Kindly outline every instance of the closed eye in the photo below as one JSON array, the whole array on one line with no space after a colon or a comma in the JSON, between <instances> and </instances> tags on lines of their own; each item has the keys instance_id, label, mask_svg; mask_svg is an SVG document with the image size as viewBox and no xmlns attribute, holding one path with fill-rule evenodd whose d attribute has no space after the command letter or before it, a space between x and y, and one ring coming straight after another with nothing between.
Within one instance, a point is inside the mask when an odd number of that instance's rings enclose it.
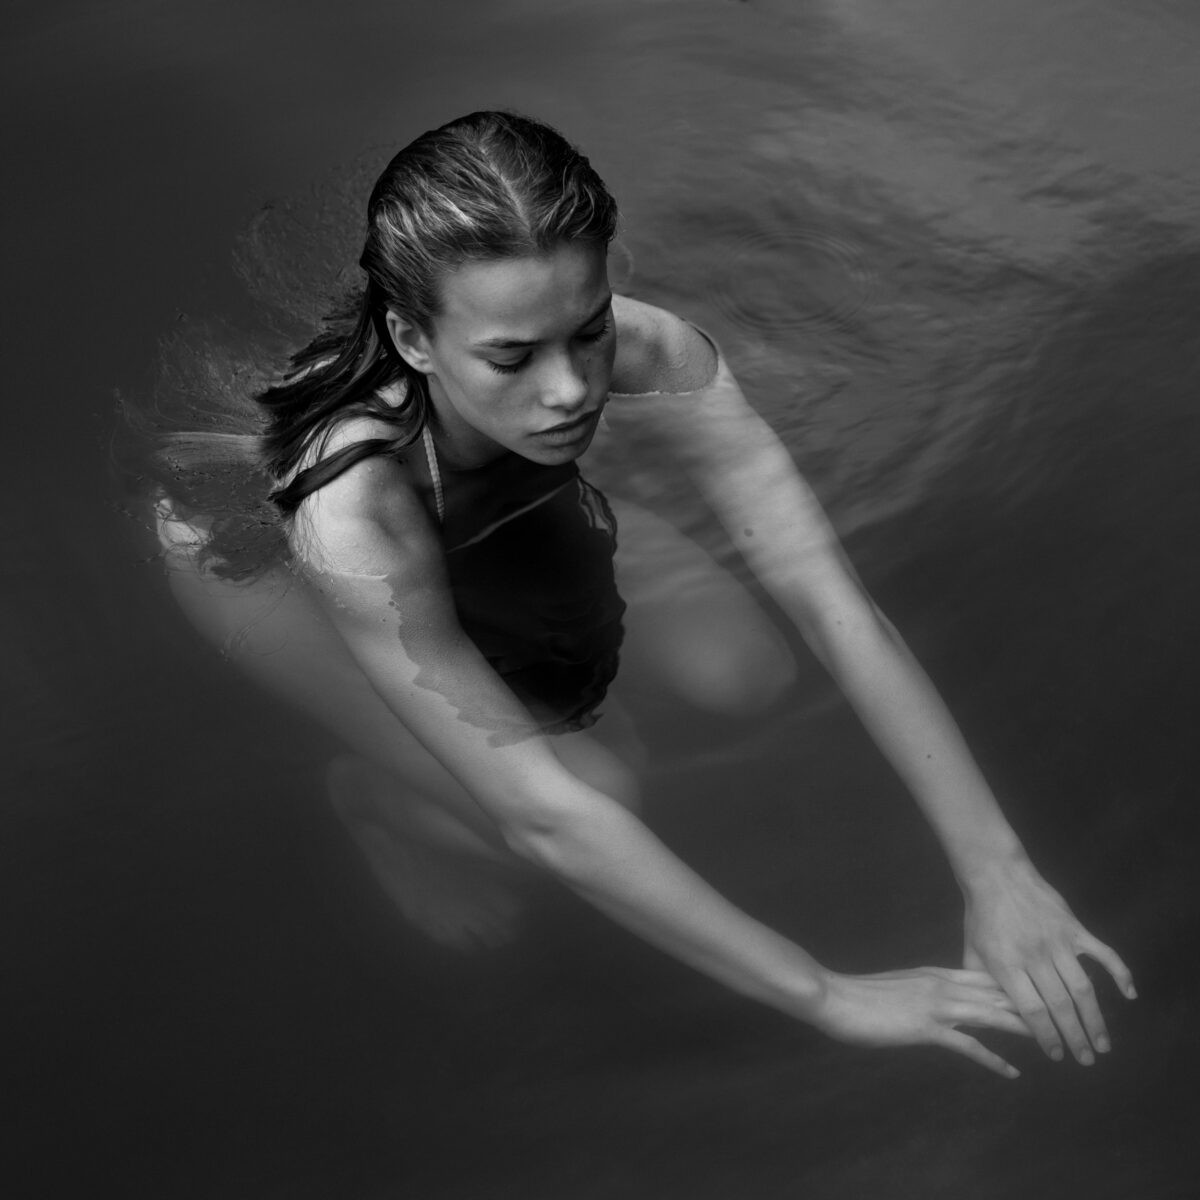
<instances>
[{"instance_id":1,"label":"closed eye","mask_svg":"<svg viewBox=\"0 0 1200 1200\"><path fill-rule=\"evenodd\" d=\"M493 371L503 374L514 374L520 371L529 361L531 356L527 354L515 363L509 364L503 364L495 362L491 360L487 360L488 365Z\"/></svg>"},{"instance_id":2,"label":"closed eye","mask_svg":"<svg viewBox=\"0 0 1200 1200\"><path fill-rule=\"evenodd\" d=\"M607 334L611 327L611 321L607 314L604 321L598 330L586 333L582 333L578 335L579 340L589 343L597 342L603 339Z\"/></svg>"},{"instance_id":3,"label":"closed eye","mask_svg":"<svg viewBox=\"0 0 1200 1200\"><path fill-rule=\"evenodd\" d=\"M516 374L527 365L531 359L532 354L526 354L519 360L513 363L499 363L492 360L487 360L489 367L494 371L501 374ZM599 342L608 334L611 328L611 318L607 314L604 321L599 329L589 332L577 334L577 340L590 344Z\"/></svg>"}]
</instances>

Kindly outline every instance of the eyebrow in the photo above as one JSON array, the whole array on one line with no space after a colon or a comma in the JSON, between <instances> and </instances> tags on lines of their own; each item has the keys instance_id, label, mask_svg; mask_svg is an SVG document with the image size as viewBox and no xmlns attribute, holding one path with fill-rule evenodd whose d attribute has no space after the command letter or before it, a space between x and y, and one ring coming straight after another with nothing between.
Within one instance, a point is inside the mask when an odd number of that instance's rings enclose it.
<instances>
[{"instance_id":1,"label":"eyebrow","mask_svg":"<svg viewBox=\"0 0 1200 1200\"><path fill-rule=\"evenodd\" d=\"M479 348L506 350L527 348L543 344L541 339L528 340L499 337L479 341L473 344ZM613 297L610 293L607 298L580 325L577 329L582 330L594 322L607 311L612 302Z\"/></svg>"}]
</instances>

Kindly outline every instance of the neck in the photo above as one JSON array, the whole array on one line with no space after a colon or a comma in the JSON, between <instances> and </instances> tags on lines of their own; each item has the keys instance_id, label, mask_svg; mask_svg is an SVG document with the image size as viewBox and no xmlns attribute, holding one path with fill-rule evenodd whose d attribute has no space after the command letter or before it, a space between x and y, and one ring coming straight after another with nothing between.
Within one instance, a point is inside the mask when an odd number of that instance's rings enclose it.
<instances>
[{"instance_id":1,"label":"neck","mask_svg":"<svg viewBox=\"0 0 1200 1200\"><path fill-rule=\"evenodd\" d=\"M429 416L429 424L436 441L437 451L444 467L454 471L470 471L479 469L507 456L511 453L465 422L453 409L446 405L440 405L433 399Z\"/></svg>"}]
</instances>

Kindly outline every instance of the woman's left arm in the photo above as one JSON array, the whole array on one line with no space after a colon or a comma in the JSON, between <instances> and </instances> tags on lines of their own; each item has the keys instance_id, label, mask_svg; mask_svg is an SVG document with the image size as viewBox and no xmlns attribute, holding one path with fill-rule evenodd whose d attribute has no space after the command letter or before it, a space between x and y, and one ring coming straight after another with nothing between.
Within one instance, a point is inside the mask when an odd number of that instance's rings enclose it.
<instances>
[{"instance_id":1,"label":"woman's left arm","mask_svg":"<svg viewBox=\"0 0 1200 1200\"><path fill-rule=\"evenodd\" d=\"M758 579L797 626L812 650L834 676L875 742L905 782L943 845L966 900L966 967L986 969L1010 995L1046 1053L1061 1059L1064 1041L1079 1062L1092 1062L1092 1048L1108 1050L1108 1034L1091 984L1078 956L1091 956L1109 972L1127 998L1135 995L1131 974L1115 952L1092 936L1031 864L937 692L896 631L861 588L820 505L776 435L750 407L723 361L718 362L710 343L692 327L655 309L652 324L666 363L689 363L690 378L706 373L695 364L708 361L709 383L683 393L662 392L639 400L638 426L675 451Z\"/></svg>"}]
</instances>

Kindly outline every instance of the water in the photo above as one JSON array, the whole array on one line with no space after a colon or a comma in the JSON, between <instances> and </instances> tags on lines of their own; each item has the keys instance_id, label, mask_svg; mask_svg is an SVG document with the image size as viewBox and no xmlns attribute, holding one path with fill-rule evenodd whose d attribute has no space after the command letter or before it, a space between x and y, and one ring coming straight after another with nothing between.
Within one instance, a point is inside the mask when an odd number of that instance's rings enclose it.
<instances>
[{"instance_id":1,"label":"water","mask_svg":"<svg viewBox=\"0 0 1200 1200\"><path fill-rule=\"evenodd\" d=\"M377 4L134 4L17 7L4 46L11 350L16 369L5 442L6 772L6 1090L18 1107L23 1196L109 1188L130 1196L709 1197L1181 1197L1192 1191L1196 891L1197 465L1200 268L1200 19L1184 2L908 0ZM115 509L105 461L113 387L143 387L159 336L217 314L236 320L337 277L368 179L401 140L458 112L498 104L545 114L584 146L623 204L628 288L710 329L827 504L861 574L939 683L1036 859L1089 923L1131 961L1143 998L1130 1009L1105 993L1117 1051L1092 1072L1054 1067L1018 1046L1022 1082L1009 1086L945 1055L848 1050L742 1002L654 954L549 888L530 938L498 959L457 962L398 930L355 862L315 782L330 748L235 680L175 614L134 526ZM721 888L836 967L862 970L955 956L954 888L903 793L811 663L787 711L731 727L677 715L655 734L685 765L653 777L651 824ZM692 498L652 482L664 507L706 540Z\"/></svg>"}]
</instances>

